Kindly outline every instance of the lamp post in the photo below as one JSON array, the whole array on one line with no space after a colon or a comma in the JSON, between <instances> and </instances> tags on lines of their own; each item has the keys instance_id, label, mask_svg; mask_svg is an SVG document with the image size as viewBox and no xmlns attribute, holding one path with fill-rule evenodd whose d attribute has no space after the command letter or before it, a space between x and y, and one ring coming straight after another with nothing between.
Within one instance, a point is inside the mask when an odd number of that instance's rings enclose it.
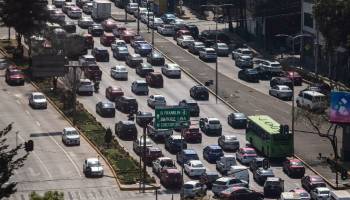
<instances>
[{"instance_id":1,"label":"lamp post","mask_svg":"<svg viewBox=\"0 0 350 200\"><path fill-rule=\"evenodd\" d=\"M137 20L137 33L139 36L140 32L140 24L139 20L140 14L140 0L138 0L138 5Z\"/></svg>"}]
</instances>

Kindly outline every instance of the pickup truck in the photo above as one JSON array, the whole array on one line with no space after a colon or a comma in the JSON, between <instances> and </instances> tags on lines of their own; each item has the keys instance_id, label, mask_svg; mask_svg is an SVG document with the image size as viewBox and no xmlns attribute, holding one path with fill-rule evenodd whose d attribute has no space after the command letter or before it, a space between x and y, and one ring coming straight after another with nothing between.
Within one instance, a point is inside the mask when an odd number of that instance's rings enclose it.
<instances>
[{"instance_id":1,"label":"pickup truck","mask_svg":"<svg viewBox=\"0 0 350 200\"><path fill-rule=\"evenodd\" d=\"M170 129L157 129L152 125L154 124L149 124L147 127L147 135L153 139L156 140L163 140L168 137L172 135L173 133L174 132Z\"/></svg>"},{"instance_id":2,"label":"pickup truck","mask_svg":"<svg viewBox=\"0 0 350 200\"><path fill-rule=\"evenodd\" d=\"M222 133L222 126L220 122L217 118L200 118L199 125L202 132L206 134L212 134L221 135Z\"/></svg>"},{"instance_id":3,"label":"pickup truck","mask_svg":"<svg viewBox=\"0 0 350 200\"><path fill-rule=\"evenodd\" d=\"M220 158L217 162L216 160L216 168L221 174L226 175L229 170L230 170L231 166L237 165L236 160L234 155L225 155L221 157Z\"/></svg>"},{"instance_id":4,"label":"pickup truck","mask_svg":"<svg viewBox=\"0 0 350 200\"><path fill-rule=\"evenodd\" d=\"M89 65L84 67L84 73L85 77L91 80L98 81L100 81L102 76L102 71L100 69L98 65Z\"/></svg>"}]
</instances>

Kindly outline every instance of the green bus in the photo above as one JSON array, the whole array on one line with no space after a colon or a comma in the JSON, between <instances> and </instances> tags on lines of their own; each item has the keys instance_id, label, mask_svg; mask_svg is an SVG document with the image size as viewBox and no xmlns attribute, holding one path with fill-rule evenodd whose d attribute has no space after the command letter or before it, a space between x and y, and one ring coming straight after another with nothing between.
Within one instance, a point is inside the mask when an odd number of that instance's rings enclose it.
<instances>
[{"instance_id":1,"label":"green bus","mask_svg":"<svg viewBox=\"0 0 350 200\"><path fill-rule=\"evenodd\" d=\"M289 131L288 125L281 125L270 117L266 115L255 115L253 116L248 116L248 121L246 131L246 139L256 150L261 152L264 155L269 158L282 158L293 155L294 146L293 141L293 135Z\"/></svg>"}]
</instances>

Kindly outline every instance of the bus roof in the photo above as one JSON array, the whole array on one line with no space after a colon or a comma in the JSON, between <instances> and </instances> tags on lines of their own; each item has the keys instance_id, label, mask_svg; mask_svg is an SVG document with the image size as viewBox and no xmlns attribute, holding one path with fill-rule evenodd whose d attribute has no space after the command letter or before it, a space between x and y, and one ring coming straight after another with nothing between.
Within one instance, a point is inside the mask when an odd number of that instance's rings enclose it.
<instances>
[{"instance_id":1,"label":"bus roof","mask_svg":"<svg viewBox=\"0 0 350 200\"><path fill-rule=\"evenodd\" d=\"M270 117L266 115L255 115L253 116L248 116L248 119L256 124L266 131L267 133L272 134L279 134L280 132L280 124L274 120Z\"/></svg>"}]
</instances>

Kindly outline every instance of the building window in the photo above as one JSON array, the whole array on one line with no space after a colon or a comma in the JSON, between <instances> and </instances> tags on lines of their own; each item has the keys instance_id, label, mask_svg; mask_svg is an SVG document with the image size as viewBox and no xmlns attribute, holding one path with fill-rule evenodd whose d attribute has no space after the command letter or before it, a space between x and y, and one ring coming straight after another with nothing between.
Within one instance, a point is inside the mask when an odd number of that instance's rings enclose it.
<instances>
[{"instance_id":1,"label":"building window","mask_svg":"<svg viewBox=\"0 0 350 200\"><path fill-rule=\"evenodd\" d=\"M314 27L313 23L313 19L312 14L308 13L304 13L304 25L309 27L312 28Z\"/></svg>"}]
</instances>

